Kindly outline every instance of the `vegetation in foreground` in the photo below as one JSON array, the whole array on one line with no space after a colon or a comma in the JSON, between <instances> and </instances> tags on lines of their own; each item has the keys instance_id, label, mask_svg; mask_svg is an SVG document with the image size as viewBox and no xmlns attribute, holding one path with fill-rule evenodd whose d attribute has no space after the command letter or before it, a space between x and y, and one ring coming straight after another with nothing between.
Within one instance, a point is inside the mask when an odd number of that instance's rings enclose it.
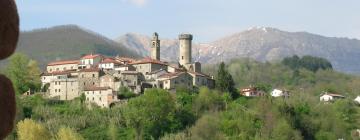
<instances>
[{"instance_id":1,"label":"vegetation in foreground","mask_svg":"<svg viewBox=\"0 0 360 140\"><path fill-rule=\"evenodd\" d=\"M356 139L352 133L353 129L359 129L360 123L360 107L353 102L354 97L360 93L360 78L332 71L331 65L326 64L326 60L316 58L310 59L311 65L294 57L296 61L289 59L280 63L263 63L245 59L234 60L227 64L208 66L207 71L217 76L217 90L212 90L202 87L194 91L190 91L179 87L174 94L158 89L147 90L144 95L133 97L128 93L120 95L130 99L127 104L117 105L109 109L101 109L94 106L88 108L80 98L72 101L65 102L46 100L39 94L24 97L19 94L24 90L22 84L36 87L36 82L30 73L17 87L18 94L18 112L16 130L6 139L32 139L36 140L49 139L69 140L74 139L159 139L167 140L175 139L205 139L209 140L214 139L274 139L278 140L299 139L313 139L322 140L343 138L348 139ZM267 92L274 88L286 89L291 91L290 98L273 98L269 96L250 98L238 96L238 89L253 85ZM348 98L327 104L319 102L319 94L323 91L329 91L343 94ZM17 71L15 62L11 61L9 65L15 65L4 72L7 74ZM301 67L291 67L292 63L299 63L303 63ZM13 73L12 81L22 77ZM121 91L128 92L125 88Z\"/></svg>"}]
</instances>

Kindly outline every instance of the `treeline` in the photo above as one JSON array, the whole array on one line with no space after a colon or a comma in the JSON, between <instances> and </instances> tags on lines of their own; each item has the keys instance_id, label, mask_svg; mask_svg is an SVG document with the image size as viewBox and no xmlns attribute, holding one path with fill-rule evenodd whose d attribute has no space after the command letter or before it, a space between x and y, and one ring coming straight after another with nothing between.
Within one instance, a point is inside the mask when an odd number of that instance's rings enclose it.
<instances>
[{"instance_id":1,"label":"treeline","mask_svg":"<svg viewBox=\"0 0 360 140\"><path fill-rule=\"evenodd\" d=\"M288 66L294 70L298 70L299 69L304 68L311 71L315 72L321 69L322 70L326 70L328 69L332 70L333 68L331 63L327 60L323 58L316 57L310 56L303 56L301 59L299 56L295 55L291 57L287 57L282 60L282 64Z\"/></svg>"},{"instance_id":2,"label":"treeline","mask_svg":"<svg viewBox=\"0 0 360 140\"><path fill-rule=\"evenodd\" d=\"M149 89L142 95L135 97L125 88L120 90L119 96L125 99L129 99L126 104L119 104L109 109L102 109L95 106L87 106L80 97L72 101L54 101L43 99L40 93L26 97L18 96L18 106L17 127L7 139L33 140L52 139L64 140L87 139L107 139L111 140L124 139L132 139L193 140L220 140L224 139L243 140L251 139L260 140L274 139L279 140L287 140L291 139L300 140L357 139L354 131L360 124L360 107L353 102L354 97L360 93L360 79L355 76L339 73L330 69L321 69L314 71L304 68L293 69L289 66L282 63L264 63L246 59L237 59L225 64L207 66L203 69L208 73L215 75L217 81L215 90L202 87L197 90L188 90L179 86L174 93L159 89ZM254 85L266 91L267 96L252 98L243 97L239 95L239 90L250 85ZM319 94L323 91L331 91L345 95L348 98L327 104L319 102ZM290 98L271 98L268 93L274 88L286 89L290 91Z\"/></svg>"}]
</instances>

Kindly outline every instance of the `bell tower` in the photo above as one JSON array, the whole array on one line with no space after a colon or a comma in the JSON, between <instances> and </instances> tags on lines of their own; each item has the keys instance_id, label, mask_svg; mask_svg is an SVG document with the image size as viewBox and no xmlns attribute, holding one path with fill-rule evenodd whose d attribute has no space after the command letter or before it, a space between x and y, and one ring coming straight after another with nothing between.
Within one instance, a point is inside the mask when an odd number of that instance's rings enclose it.
<instances>
[{"instance_id":1,"label":"bell tower","mask_svg":"<svg viewBox=\"0 0 360 140\"><path fill-rule=\"evenodd\" d=\"M160 42L159 37L157 32L155 32L152 37L151 44L151 58L156 60L160 60Z\"/></svg>"}]
</instances>

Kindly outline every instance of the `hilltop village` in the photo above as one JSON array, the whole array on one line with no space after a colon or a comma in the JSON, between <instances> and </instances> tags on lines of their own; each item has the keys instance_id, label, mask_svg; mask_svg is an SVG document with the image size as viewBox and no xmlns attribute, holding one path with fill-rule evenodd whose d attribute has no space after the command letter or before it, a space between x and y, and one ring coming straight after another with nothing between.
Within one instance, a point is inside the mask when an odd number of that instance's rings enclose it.
<instances>
[{"instance_id":1,"label":"hilltop village","mask_svg":"<svg viewBox=\"0 0 360 140\"><path fill-rule=\"evenodd\" d=\"M201 63L197 62L192 62L192 42L193 36L190 34L179 34L179 63L173 64L160 60L160 42L158 33L154 33L151 42L151 57L138 60L132 58L118 57L108 57L97 54L90 54L83 56L78 60L57 61L48 63L46 70L41 76L42 86L47 88L46 93L47 97L56 100L71 100L84 94L86 98L86 103L93 103L101 107L108 107L112 104L118 101L117 93L121 87L126 87L136 94L141 94L148 88L159 88L172 91L177 87L185 87L191 89L195 87L205 86L210 88L214 88L215 84L213 77L202 73L201 68Z\"/></svg>"}]
</instances>

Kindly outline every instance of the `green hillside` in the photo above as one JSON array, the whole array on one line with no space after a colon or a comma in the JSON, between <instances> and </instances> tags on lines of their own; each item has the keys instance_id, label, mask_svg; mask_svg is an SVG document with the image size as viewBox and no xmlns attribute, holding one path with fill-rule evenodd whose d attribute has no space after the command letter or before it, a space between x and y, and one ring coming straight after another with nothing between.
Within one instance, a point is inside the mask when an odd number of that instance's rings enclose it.
<instances>
[{"instance_id":1,"label":"green hillside","mask_svg":"<svg viewBox=\"0 0 360 140\"><path fill-rule=\"evenodd\" d=\"M45 66L49 61L67 59L72 59L79 58L81 55L91 53L97 53L110 56L121 55L119 56L137 57L137 55L131 51L125 48L121 45L105 37L88 30L82 28L74 25L66 25L62 26L58 26L50 28L47 28L30 31L22 32L19 39L18 45L17 52L21 52L38 61L41 67Z\"/></svg>"}]
</instances>

